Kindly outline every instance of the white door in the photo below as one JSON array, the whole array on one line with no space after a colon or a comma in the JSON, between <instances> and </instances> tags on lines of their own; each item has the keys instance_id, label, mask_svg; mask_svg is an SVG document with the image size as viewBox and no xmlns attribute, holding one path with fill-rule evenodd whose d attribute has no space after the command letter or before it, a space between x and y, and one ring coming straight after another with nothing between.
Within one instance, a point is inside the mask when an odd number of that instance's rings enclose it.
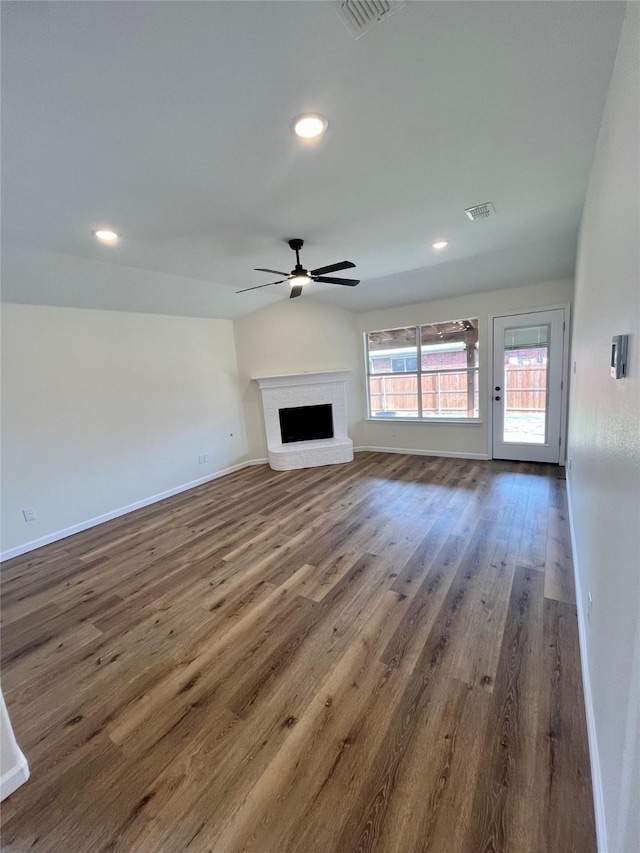
<instances>
[{"instance_id":1,"label":"white door","mask_svg":"<svg viewBox=\"0 0 640 853\"><path fill-rule=\"evenodd\" d=\"M493 427L492 456L497 459L554 463L560 463L565 322L565 312L563 308L493 318L493 373L492 398Z\"/></svg>"}]
</instances>

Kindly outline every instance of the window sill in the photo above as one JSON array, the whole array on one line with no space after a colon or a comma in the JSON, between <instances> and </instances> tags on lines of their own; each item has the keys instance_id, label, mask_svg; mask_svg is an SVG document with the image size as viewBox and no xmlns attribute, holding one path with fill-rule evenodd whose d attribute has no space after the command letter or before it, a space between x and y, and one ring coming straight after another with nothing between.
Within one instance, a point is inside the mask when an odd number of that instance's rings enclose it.
<instances>
[{"instance_id":1,"label":"window sill","mask_svg":"<svg viewBox=\"0 0 640 853\"><path fill-rule=\"evenodd\" d=\"M373 417L368 417L364 420L369 423L386 424L412 424L417 425L440 424L457 425L474 426L483 424L483 420L478 418L470 419L442 418L423 418Z\"/></svg>"}]
</instances>

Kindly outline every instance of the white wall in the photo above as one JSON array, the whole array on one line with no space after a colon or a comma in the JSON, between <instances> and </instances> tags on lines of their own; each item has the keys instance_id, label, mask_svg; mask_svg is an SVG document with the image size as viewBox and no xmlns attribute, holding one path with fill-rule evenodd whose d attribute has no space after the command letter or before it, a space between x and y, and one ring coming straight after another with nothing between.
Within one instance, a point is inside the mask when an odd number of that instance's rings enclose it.
<instances>
[{"instance_id":1,"label":"white wall","mask_svg":"<svg viewBox=\"0 0 640 853\"><path fill-rule=\"evenodd\" d=\"M603 807L600 823L601 852L634 853L640 849L640 649L640 263L638 246L640 237L639 190L640 5L633 1L628 7L593 166L583 217L577 266L572 357L577 365L571 388L568 451L573 463L568 471L578 576L581 590L581 623L590 695L587 700L592 726L592 750L596 784L596 805ZM616 381L608 375L611 337L625 333L630 335L629 378ZM585 618L588 591L594 596L591 623Z\"/></svg>"},{"instance_id":2,"label":"white wall","mask_svg":"<svg viewBox=\"0 0 640 853\"><path fill-rule=\"evenodd\" d=\"M400 448L457 454L486 455L488 451L488 424L487 420L489 351L489 315L510 311L523 311L539 307L571 303L574 284L570 279L523 287L473 294L361 314L357 318L360 337L359 345L362 349L362 333L373 330L475 317L479 319L480 366L479 371L480 393L480 423L454 424L421 423L415 424L371 420L364 423L361 433L362 444L366 446L388 448Z\"/></svg>"},{"instance_id":3,"label":"white wall","mask_svg":"<svg viewBox=\"0 0 640 853\"><path fill-rule=\"evenodd\" d=\"M238 363L249 449L249 458L267 458L267 450L260 392L252 377L340 369L351 370L347 384L349 434L355 445L359 443L359 428L363 417L364 391L362 383L363 355L356 327L356 314L301 298L294 300L287 299L235 321L234 326Z\"/></svg>"},{"instance_id":4,"label":"white wall","mask_svg":"<svg viewBox=\"0 0 640 853\"><path fill-rule=\"evenodd\" d=\"M231 321L27 305L3 304L2 313L2 548L4 552L197 480L245 459L246 447ZM26 524L21 510L34 506L38 520ZM208 463L198 464L198 454L211 454Z\"/></svg>"}]
</instances>

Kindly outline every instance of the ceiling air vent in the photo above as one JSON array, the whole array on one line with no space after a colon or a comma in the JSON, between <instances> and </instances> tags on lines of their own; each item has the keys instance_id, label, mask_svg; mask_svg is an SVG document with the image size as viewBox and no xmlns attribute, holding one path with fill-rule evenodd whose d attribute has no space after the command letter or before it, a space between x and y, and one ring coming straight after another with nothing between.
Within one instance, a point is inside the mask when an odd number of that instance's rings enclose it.
<instances>
[{"instance_id":1,"label":"ceiling air vent","mask_svg":"<svg viewBox=\"0 0 640 853\"><path fill-rule=\"evenodd\" d=\"M407 5L406 0L334 0L334 9L351 35L357 40L379 23Z\"/></svg>"},{"instance_id":2,"label":"ceiling air vent","mask_svg":"<svg viewBox=\"0 0 640 853\"><path fill-rule=\"evenodd\" d=\"M488 202L465 209L465 212L469 219L474 221L488 218L496 213L493 203Z\"/></svg>"}]
</instances>

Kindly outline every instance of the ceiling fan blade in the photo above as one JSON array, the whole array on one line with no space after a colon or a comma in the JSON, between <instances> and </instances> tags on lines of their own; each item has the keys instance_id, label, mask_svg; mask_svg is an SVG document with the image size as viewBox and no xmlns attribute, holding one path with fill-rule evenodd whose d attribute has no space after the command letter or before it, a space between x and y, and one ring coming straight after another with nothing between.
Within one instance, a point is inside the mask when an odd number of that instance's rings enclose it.
<instances>
[{"instance_id":1,"label":"ceiling fan blade","mask_svg":"<svg viewBox=\"0 0 640 853\"><path fill-rule=\"evenodd\" d=\"M287 277L290 274L286 272L263 268L254 268L254 271L262 271Z\"/></svg>"},{"instance_id":2,"label":"ceiling fan blade","mask_svg":"<svg viewBox=\"0 0 640 853\"><path fill-rule=\"evenodd\" d=\"M355 264L351 262L347 261L339 262L313 270L309 273L313 276L319 275L323 275L326 273L334 272L350 268L354 268Z\"/></svg>"},{"instance_id":3,"label":"ceiling fan blade","mask_svg":"<svg viewBox=\"0 0 640 853\"><path fill-rule=\"evenodd\" d=\"M299 297L301 294L303 289L303 285L294 285L291 290L290 294L290 298L292 298Z\"/></svg>"},{"instance_id":4,"label":"ceiling fan blade","mask_svg":"<svg viewBox=\"0 0 640 853\"><path fill-rule=\"evenodd\" d=\"M355 286L359 284L360 280L347 279L341 278L327 277L321 276L315 277L314 275L314 281L342 285L351 286Z\"/></svg>"},{"instance_id":5,"label":"ceiling fan blade","mask_svg":"<svg viewBox=\"0 0 640 853\"><path fill-rule=\"evenodd\" d=\"M240 293L273 285L281 283L287 279L282 280L268 283L243 289L235 292Z\"/></svg>"}]
</instances>

